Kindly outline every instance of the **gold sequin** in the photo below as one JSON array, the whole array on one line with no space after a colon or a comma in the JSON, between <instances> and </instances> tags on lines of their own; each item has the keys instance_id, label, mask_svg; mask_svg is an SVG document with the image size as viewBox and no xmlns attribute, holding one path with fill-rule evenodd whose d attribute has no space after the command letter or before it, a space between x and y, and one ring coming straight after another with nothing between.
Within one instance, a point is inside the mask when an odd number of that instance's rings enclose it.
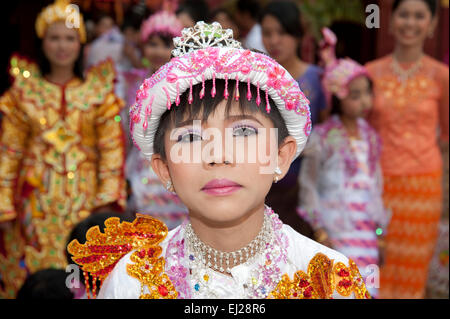
<instances>
[{"instance_id":1,"label":"gold sequin","mask_svg":"<svg viewBox=\"0 0 450 319\"><path fill-rule=\"evenodd\" d=\"M149 216L137 214L137 218L131 223L127 222L120 223L120 219L115 217L105 220L105 233L101 233L98 226L90 228L86 234L86 244L81 244L76 240L69 243L67 250L73 255L72 260L81 266L82 270L90 273L93 277L104 280L119 260L130 251L136 250L130 257L133 264L127 265L127 273L140 281L142 285L149 288L150 294L144 292L140 298L176 298L177 294L167 275L163 273L165 261L163 257L158 258L162 251L159 243L167 236L168 230L163 223Z\"/></svg>"},{"instance_id":2,"label":"gold sequin","mask_svg":"<svg viewBox=\"0 0 450 319\"><path fill-rule=\"evenodd\" d=\"M348 268L343 263L339 262L333 266L333 260L318 252L310 262L308 266L307 274L302 271L296 272L292 281L287 274L283 275L282 279L274 290L268 296L269 299L330 299L335 290L341 295L347 297L353 292L358 299L370 298L362 278L355 263L350 259Z\"/></svg>"}]
</instances>

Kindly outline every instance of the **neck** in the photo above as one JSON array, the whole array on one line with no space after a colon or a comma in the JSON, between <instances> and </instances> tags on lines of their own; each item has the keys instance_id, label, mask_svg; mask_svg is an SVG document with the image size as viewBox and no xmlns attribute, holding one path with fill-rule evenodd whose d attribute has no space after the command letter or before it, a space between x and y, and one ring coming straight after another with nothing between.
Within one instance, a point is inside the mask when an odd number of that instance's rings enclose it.
<instances>
[{"instance_id":1,"label":"neck","mask_svg":"<svg viewBox=\"0 0 450 319\"><path fill-rule=\"evenodd\" d=\"M301 60L296 56L295 56L282 63L282 66L296 79L301 76L302 76L306 69L307 63L306 63Z\"/></svg>"},{"instance_id":2,"label":"neck","mask_svg":"<svg viewBox=\"0 0 450 319\"><path fill-rule=\"evenodd\" d=\"M262 227L264 219L264 214L265 208L263 203L262 205L253 210L238 220L224 224L213 224L206 222L201 218L197 218L195 214L190 214L190 221L193 229L197 235L204 243L217 250L225 252L230 252L237 251L251 242L259 233Z\"/></svg>"},{"instance_id":3,"label":"neck","mask_svg":"<svg viewBox=\"0 0 450 319\"><path fill-rule=\"evenodd\" d=\"M423 51L423 46L405 46L398 44L397 44L394 49L393 56L398 62L403 63L409 63L418 61L422 56L424 52Z\"/></svg>"},{"instance_id":4,"label":"neck","mask_svg":"<svg viewBox=\"0 0 450 319\"><path fill-rule=\"evenodd\" d=\"M348 117L341 114L340 119L349 136L358 136L358 131L357 118Z\"/></svg>"},{"instance_id":5,"label":"neck","mask_svg":"<svg viewBox=\"0 0 450 319\"><path fill-rule=\"evenodd\" d=\"M68 66L70 67L64 66L57 66L53 65L52 64L50 73L47 76L48 79L53 82L62 85L66 84L69 81L75 77L75 75L73 71L73 66Z\"/></svg>"}]
</instances>

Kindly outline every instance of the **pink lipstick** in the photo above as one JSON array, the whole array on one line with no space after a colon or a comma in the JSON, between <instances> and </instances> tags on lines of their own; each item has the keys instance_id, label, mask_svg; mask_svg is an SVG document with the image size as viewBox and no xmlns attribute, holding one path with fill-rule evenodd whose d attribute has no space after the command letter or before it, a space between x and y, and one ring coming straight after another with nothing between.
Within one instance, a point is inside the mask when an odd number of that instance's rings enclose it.
<instances>
[{"instance_id":1,"label":"pink lipstick","mask_svg":"<svg viewBox=\"0 0 450 319\"><path fill-rule=\"evenodd\" d=\"M200 190L210 195L221 196L229 195L243 187L241 185L229 180L225 179L214 179L210 181Z\"/></svg>"}]
</instances>

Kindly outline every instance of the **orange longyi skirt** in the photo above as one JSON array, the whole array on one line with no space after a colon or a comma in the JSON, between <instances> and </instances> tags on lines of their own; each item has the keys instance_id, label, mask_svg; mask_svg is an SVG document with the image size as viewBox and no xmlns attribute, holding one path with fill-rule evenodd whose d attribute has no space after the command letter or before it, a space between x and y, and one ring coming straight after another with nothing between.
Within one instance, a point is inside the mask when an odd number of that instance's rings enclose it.
<instances>
[{"instance_id":1,"label":"orange longyi skirt","mask_svg":"<svg viewBox=\"0 0 450 319\"><path fill-rule=\"evenodd\" d=\"M409 299L424 298L429 264L434 250L438 233L438 226L441 214L442 204L442 171L432 173L410 176L384 176L384 201L386 208L391 210L392 214L386 236L385 264L381 267L381 272L379 297L387 299Z\"/></svg>"}]
</instances>

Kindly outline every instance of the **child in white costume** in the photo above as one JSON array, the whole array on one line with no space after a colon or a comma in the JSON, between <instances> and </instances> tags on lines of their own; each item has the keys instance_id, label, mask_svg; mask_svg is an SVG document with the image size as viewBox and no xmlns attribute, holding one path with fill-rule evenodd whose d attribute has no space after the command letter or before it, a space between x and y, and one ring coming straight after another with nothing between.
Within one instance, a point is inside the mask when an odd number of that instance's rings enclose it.
<instances>
[{"instance_id":1,"label":"child in white costume","mask_svg":"<svg viewBox=\"0 0 450 319\"><path fill-rule=\"evenodd\" d=\"M295 80L277 62L265 55L242 49L241 44L233 39L231 30L223 30L217 22L209 25L199 21L194 28L184 29L181 38L175 38L174 58L143 83L137 95L137 100L130 110L131 130L135 143L147 157L151 158L152 168L169 190L176 193L189 210L189 220L169 232L164 224L148 216L139 215L132 224L112 218L107 221L104 235L96 228L88 230L86 243L82 245L75 241L69 244L68 250L85 272L103 281L98 298L370 298L355 264L343 255L303 236L281 222L273 211L263 203L272 183L284 177L292 161L301 153L311 129L308 103Z\"/></svg>"},{"instance_id":2,"label":"child in white costume","mask_svg":"<svg viewBox=\"0 0 450 319\"><path fill-rule=\"evenodd\" d=\"M323 29L322 54L326 65L323 81L324 87L333 98L330 118L314 128L303 153L303 165L300 172L300 204L298 208L299 215L304 218L325 241L328 246L344 254L355 262L359 268L372 297L376 298L378 294L380 254L382 243L381 231L386 228L389 220L389 214L383 207L382 193L383 183L379 159L381 148L381 142L377 134L363 118L372 106L372 91L370 79L365 68L351 59L335 59L334 50L337 39L331 30Z\"/></svg>"}]
</instances>

